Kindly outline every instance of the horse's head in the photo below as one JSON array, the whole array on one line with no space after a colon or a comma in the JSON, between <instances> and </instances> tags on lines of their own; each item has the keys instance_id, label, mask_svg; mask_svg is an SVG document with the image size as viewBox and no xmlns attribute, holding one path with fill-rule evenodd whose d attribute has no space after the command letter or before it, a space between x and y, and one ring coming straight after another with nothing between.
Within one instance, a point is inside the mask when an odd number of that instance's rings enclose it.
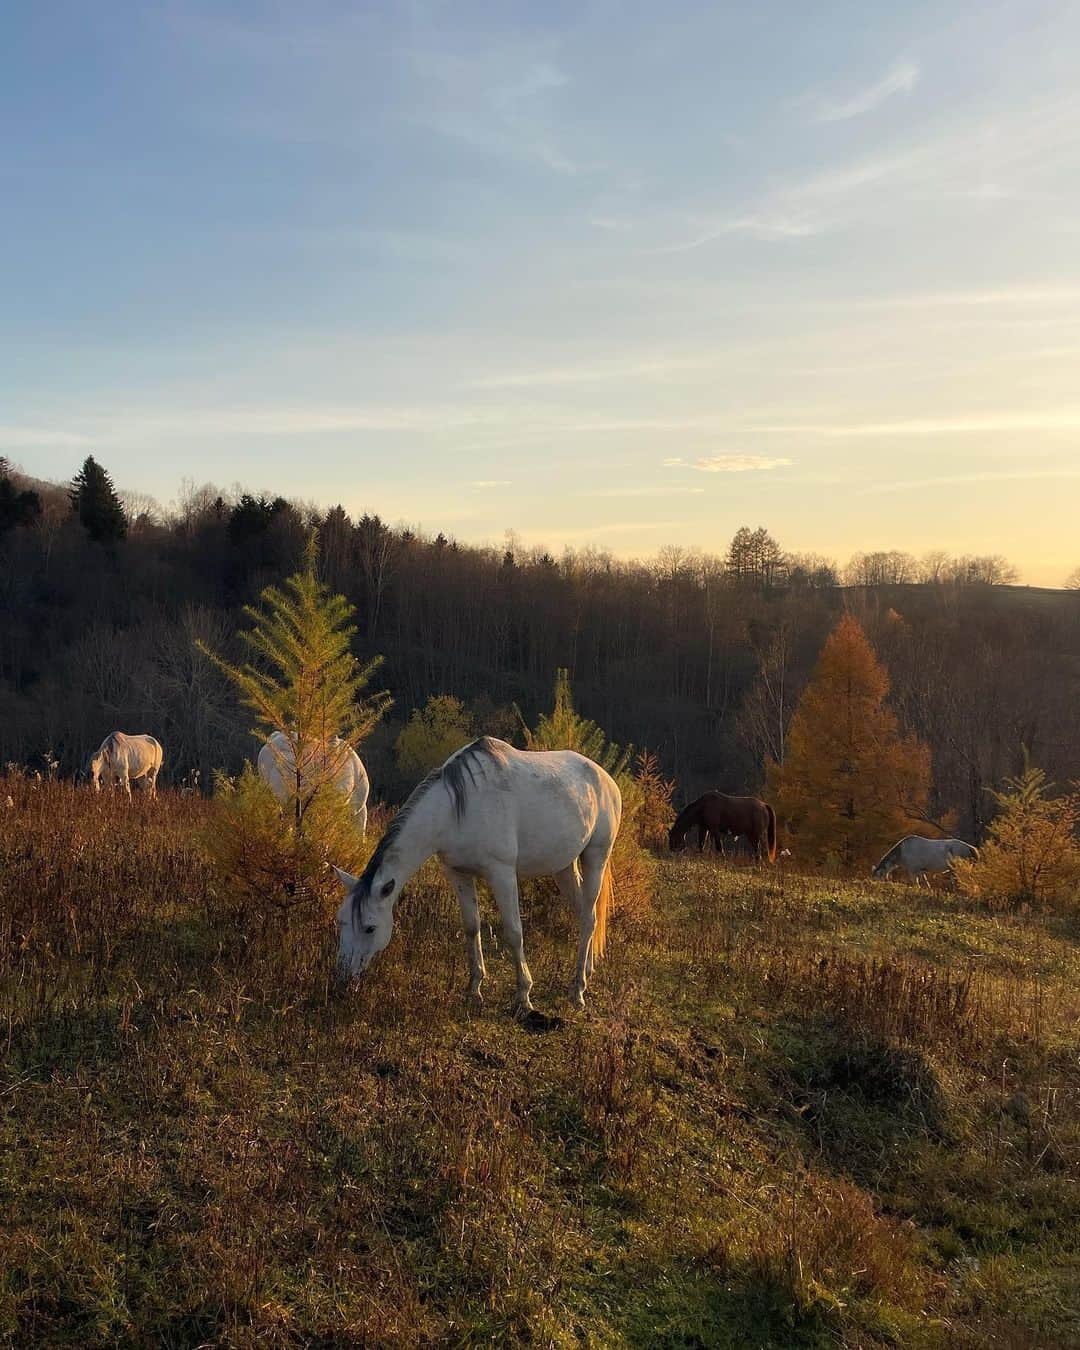
<instances>
[{"instance_id":1,"label":"horse's head","mask_svg":"<svg viewBox=\"0 0 1080 1350\"><path fill-rule=\"evenodd\" d=\"M674 852L681 851L685 845L686 829L679 827L677 822L671 828L669 832L669 851Z\"/></svg>"},{"instance_id":2,"label":"horse's head","mask_svg":"<svg viewBox=\"0 0 1080 1350\"><path fill-rule=\"evenodd\" d=\"M101 792L101 779L104 766L104 756L98 753L90 757L86 766L85 773L95 791Z\"/></svg>"},{"instance_id":3,"label":"horse's head","mask_svg":"<svg viewBox=\"0 0 1080 1350\"><path fill-rule=\"evenodd\" d=\"M882 879L886 878L889 870L884 859L872 869L871 876L874 879Z\"/></svg>"},{"instance_id":4,"label":"horse's head","mask_svg":"<svg viewBox=\"0 0 1080 1350\"><path fill-rule=\"evenodd\" d=\"M339 929L338 972L341 977L347 979L361 975L374 956L388 946L393 930L393 908L398 888L392 859L380 862L373 858L374 868L370 865L359 879L335 866L334 872L347 893L337 915Z\"/></svg>"}]
</instances>

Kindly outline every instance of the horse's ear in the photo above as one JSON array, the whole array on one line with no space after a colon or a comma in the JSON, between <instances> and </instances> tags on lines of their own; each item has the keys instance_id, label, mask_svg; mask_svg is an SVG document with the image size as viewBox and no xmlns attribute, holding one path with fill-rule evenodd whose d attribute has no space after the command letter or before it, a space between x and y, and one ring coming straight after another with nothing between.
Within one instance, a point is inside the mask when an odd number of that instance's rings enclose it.
<instances>
[{"instance_id":1,"label":"horse's ear","mask_svg":"<svg viewBox=\"0 0 1080 1350\"><path fill-rule=\"evenodd\" d=\"M351 892L359 879L346 871L333 865L333 870L338 880L347 893Z\"/></svg>"}]
</instances>

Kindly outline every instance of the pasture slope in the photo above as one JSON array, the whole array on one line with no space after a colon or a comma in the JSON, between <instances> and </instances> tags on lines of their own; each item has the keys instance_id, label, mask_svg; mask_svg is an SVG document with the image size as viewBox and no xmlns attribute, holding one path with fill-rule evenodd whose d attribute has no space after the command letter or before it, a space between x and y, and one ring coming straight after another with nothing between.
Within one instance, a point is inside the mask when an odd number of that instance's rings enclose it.
<instances>
[{"instance_id":1,"label":"pasture slope","mask_svg":"<svg viewBox=\"0 0 1080 1350\"><path fill-rule=\"evenodd\" d=\"M731 869L696 858L659 860L654 904L617 918L584 1015L570 1015L564 996L572 959L570 919L542 887L526 900L526 935L538 1006L567 1014L562 1029L534 1035L510 1019L511 968L490 949L487 1004L465 1007L466 966L452 899L429 867L407 893L394 942L356 992L333 997L331 916L315 902L294 913L236 913L215 889L199 838L214 822L215 804L165 791L156 805L12 777L0 782L0 1342L17 1346L833 1346L1063 1347L1080 1343L1080 967L1077 920L1032 914L993 915L958 898L892 885L804 878L781 869Z\"/></svg>"}]
</instances>

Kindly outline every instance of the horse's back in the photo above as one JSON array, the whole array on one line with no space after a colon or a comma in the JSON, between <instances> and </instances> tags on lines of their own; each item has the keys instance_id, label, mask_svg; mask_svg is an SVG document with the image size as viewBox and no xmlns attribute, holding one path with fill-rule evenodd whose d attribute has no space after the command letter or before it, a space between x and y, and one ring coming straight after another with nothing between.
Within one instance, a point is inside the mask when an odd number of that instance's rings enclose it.
<instances>
[{"instance_id":1,"label":"horse's back","mask_svg":"<svg viewBox=\"0 0 1080 1350\"><path fill-rule=\"evenodd\" d=\"M152 770L160 769L163 762L163 748L155 737L147 733L130 734L115 730L107 736L97 752L112 769L124 768L130 777L138 777Z\"/></svg>"},{"instance_id":2,"label":"horse's back","mask_svg":"<svg viewBox=\"0 0 1080 1350\"><path fill-rule=\"evenodd\" d=\"M608 851L618 831L622 806L620 789L611 775L592 760L572 750L522 751L494 738L483 738L453 755L443 767L444 781L460 786L463 833L486 837L496 833L522 876L551 874L572 864L590 844Z\"/></svg>"},{"instance_id":3,"label":"horse's back","mask_svg":"<svg viewBox=\"0 0 1080 1350\"><path fill-rule=\"evenodd\" d=\"M913 872L920 872L930 870L947 871L953 857L970 855L971 846L956 838L940 838L934 839L910 834L902 839L891 852L897 856L900 865Z\"/></svg>"},{"instance_id":4,"label":"horse's back","mask_svg":"<svg viewBox=\"0 0 1080 1350\"><path fill-rule=\"evenodd\" d=\"M295 773L295 759L289 738L282 731L275 731L264 744L257 757L256 766L259 773L279 798L285 800L292 794L285 784L284 775ZM366 803L370 788L367 772L356 750L335 737L332 743L332 752L336 754L343 750L342 760L334 777L334 786L346 794L357 807ZM315 756L320 755L320 747L316 745L302 754L301 779Z\"/></svg>"}]
</instances>

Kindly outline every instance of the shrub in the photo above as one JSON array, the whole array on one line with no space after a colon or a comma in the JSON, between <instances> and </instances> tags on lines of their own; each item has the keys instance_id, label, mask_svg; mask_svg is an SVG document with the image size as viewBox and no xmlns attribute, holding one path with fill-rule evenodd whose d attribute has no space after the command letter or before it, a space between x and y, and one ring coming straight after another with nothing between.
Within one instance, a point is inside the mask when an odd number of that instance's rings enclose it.
<instances>
[{"instance_id":1,"label":"shrub","mask_svg":"<svg viewBox=\"0 0 1080 1350\"><path fill-rule=\"evenodd\" d=\"M560 668L556 674L553 709L550 714L542 714L534 731L522 723L526 746L532 750L572 749L594 760L616 780L622 796L622 815L620 829L612 856L614 889L613 908L632 918L643 918L649 911L654 888L655 864L639 842L639 822L645 798L643 787L631 770L634 750L610 743L602 729L594 722L579 715L574 708L568 670Z\"/></svg>"},{"instance_id":2,"label":"shrub","mask_svg":"<svg viewBox=\"0 0 1080 1350\"><path fill-rule=\"evenodd\" d=\"M268 785L248 763L236 779L219 774L214 782L218 809L205 832L204 842L217 872L219 900L238 917L262 924L275 913L308 902L327 908L332 900L340 898L340 888L329 865L330 861L349 870L359 871L366 850L345 795L325 785L312 797L301 829L282 808Z\"/></svg>"},{"instance_id":3,"label":"shrub","mask_svg":"<svg viewBox=\"0 0 1080 1350\"><path fill-rule=\"evenodd\" d=\"M671 802L675 785L674 780L665 780L660 772L658 758L653 752L643 751L638 754L634 776L641 798L637 824L638 840L645 848L662 849L666 846L669 832L675 818L675 812Z\"/></svg>"},{"instance_id":4,"label":"shrub","mask_svg":"<svg viewBox=\"0 0 1080 1350\"><path fill-rule=\"evenodd\" d=\"M450 755L474 738L475 723L460 699L447 695L437 695L429 698L423 709L414 709L407 724L399 734L395 743L395 754L399 771L406 780L417 781L444 762Z\"/></svg>"},{"instance_id":5,"label":"shrub","mask_svg":"<svg viewBox=\"0 0 1080 1350\"><path fill-rule=\"evenodd\" d=\"M1006 791L992 793L1001 811L989 827L988 838L977 859L956 861L954 867L960 888L968 894L998 896L1013 901L1046 904L1075 903L1080 884L1080 843L1077 839L1077 828L1080 823L1080 792L1053 798L1044 772L1027 764L1020 775L1006 780Z\"/></svg>"}]
</instances>

